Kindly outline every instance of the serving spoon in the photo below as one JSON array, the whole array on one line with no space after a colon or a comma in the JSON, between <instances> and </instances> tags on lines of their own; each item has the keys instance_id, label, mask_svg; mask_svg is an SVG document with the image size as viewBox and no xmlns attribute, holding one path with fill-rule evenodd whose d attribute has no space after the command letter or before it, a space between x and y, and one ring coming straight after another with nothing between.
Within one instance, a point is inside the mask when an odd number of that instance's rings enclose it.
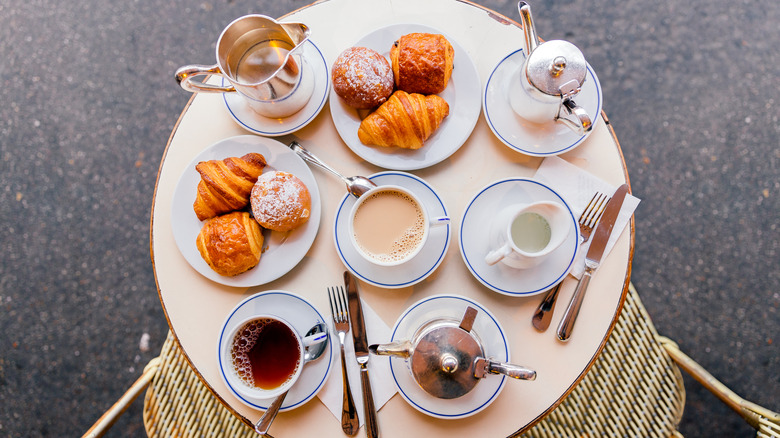
<instances>
[{"instance_id":1,"label":"serving spoon","mask_svg":"<svg viewBox=\"0 0 780 438\"><path fill-rule=\"evenodd\" d=\"M287 146L291 149L306 161L319 167L339 177L346 184L348 192L354 196L359 197L376 186L374 182L367 178L362 176L355 176L347 177L338 172L320 159L304 148L296 141L293 141Z\"/></svg>"},{"instance_id":2,"label":"serving spoon","mask_svg":"<svg viewBox=\"0 0 780 438\"><path fill-rule=\"evenodd\" d=\"M266 435L272 423L279 411L289 390L278 396L272 403L263 415L258 421L255 426L256 432L261 435ZM302 366L321 357L327 345L327 334L321 340L314 344L305 347L303 362ZM317 323L307 332L305 336L309 336L318 333L327 333L327 326L323 323Z\"/></svg>"}]
</instances>

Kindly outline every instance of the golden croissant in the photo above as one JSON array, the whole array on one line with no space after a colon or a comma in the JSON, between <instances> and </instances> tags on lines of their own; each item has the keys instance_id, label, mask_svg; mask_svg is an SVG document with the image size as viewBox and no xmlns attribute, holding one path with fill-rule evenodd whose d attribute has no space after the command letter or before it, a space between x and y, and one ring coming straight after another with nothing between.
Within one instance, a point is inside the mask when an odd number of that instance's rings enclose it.
<instances>
[{"instance_id":1,"label":"golden croissant","mask_svg":"<svg viewBox=\"0 0 780 438\"><path fill-rule=\"evenodd\" d=\"M234 276L244 272L254 267L259 263L264 239L260 225L252 218L248 212L240 212L236 211L220 216L212 218L206 221L196 239L196 246L202 257L213 270L224 276Z\"/></svg>"},{"instance_id":2,"label":"golden croissant","mask_svg":"<svg viewBox=\"0 0 780 438\"><path fill-rule=\"evenodd\" d=\"M389 99L361 122L358 132L358 137L363 144L387 147L394 146L410 149L419 149L440 125L443 120L449 113L449 105L444 99L436 95L427 96L414 93L410 94L400 90L393 93Z\"/></svg>"},{"instance_id":3,"label":"golden croissant","mask_svg":"<svg viewBox=\"0 0 780 438\"><path fill-rule=\"evenodd\" d=\"M193 206L195 213L200 221L232 211L242 209L249 204L249 198L253 186L266 165L265 157L258 153L249 153L241 157L230 157L223 160L214 160L199 162L196 166L196 170L202 175L197 187L197 196Z\"/></svg>"}]
</instances>

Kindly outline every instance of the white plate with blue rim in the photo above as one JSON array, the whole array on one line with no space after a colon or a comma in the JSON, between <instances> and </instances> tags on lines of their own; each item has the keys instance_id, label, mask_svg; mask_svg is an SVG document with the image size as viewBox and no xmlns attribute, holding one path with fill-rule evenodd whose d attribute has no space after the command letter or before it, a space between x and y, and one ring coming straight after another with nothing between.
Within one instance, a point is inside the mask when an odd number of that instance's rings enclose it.
<instances>
[{"instance_id":1,"label":"white plate with blue rim","mask_svg":"<svg viewBox=\"0 0 780 438\"><path fill-rule=\"evenodd\" d=\"M306 126L318 115L323 108L327 100L330 87L330 72L324 57L320 50L310 39L304 43L303 50L304 58L312 70L314 77L314 89L311 97L307 104L299 111L287 117L281 118L271 118L262 116L251 109L244 98L238 92L223 93L223 99L230 115L241 127L253 133L268 137L279 136L292 133ZM221 86L229 85L223 77Z\"/></svg>"},{"instance_id":2,"label":"white plate with blue rim","mask_svg":"<svg viewBox=\"0 0 780 438\"><path fill-rule=\"evenodd\" d=\"M409 307L398 319L392 331L391 341L409 340L418 328L428 321L439 318L449 318L461 320L467 307L471 306L478 310L472 329L482 343L486 356L501 362L510 363L509 347L504 331L496 318L484 307L468 298L456 295L436 295L421 300ZM437 418L448 419L456 419L471 416L485 409L498 397L506 382L506 375L488 375L465 395L454 399L440 399L425 392L414 379L406 360L393 356L389 357L392 376L401 396L413 407L423 413Z\"/></svg>"},{"instance_id":3,"label":"white plate with blue rim","mask_svg":"<svg viewBox=\"0 0 780 438\"><path fill-rule=\"evenodd\" d=\"M414 285L429 276L442 262L451 241L451 224L432 227L428 239L418 254L404 264L396 266L380 266L367 261L357 252L349 236L349 218L351 210L357 198L347 193L342 199L338 206L335 219L334 238L337 253L347 269L363 281L382 288L400 288ZM430 217L449 216L443 201L432 187L419 177L403 172L387 171L368 177L378 185L395 185L403 187L414 193L425 206Z\"/></svg>"},{"instance_id":4,"label":"white plate with blue rim","mask_svg":"<svg viewBox=\"0 0 780 438\"><path fill-rule=\"evenodd\" d=\"M526 178L508 178L493 182L480 190L468 204L463 214L459 232L461 255L469 270L482 284L496 292L511 296L532 296L545 291L563 279L572 268L579 248L579 229L576 217L564 199L556 192L548 186L535 180ZM489 266L484 259L490 250L492 227L485 225L491 223L498 212L511 205L532 203L538 201L552 201L562 204L568 212L572 223L571 229L563 244L553 251L538 265L525 269L517 269L500 262Z\"/></svg>"},{"instance_id":5,"label":"white plate with blue rim","mask_svg":"<svg viewBox=\"0 0 780 438\"><path fill-rule=\"evenodd\" d=\"M265 399L245 396L236 391L233 385L239 384L236 378L229 378L228 373L234 373L229 363L230 345L233 339L228 339L229 335L236 326L246 319L256 315L268 314L280 317L290 323L302 337L317 323L328 323L312 304L300 295L290 292L278 290L272 290L255 294L245 299L230 312L222 327L217 348L217 358L220 375L232 394L249 407L266 411L275 398ZM314 397L323 388L332 367L333 358L332 349L333 341L332 334L329 334L326 348L320 358L305 365L298 380L289 390L280 411L288 411L303 405Z\"/></svg>"},{"instance_id":6,"label":"white plate with blue rim","mask_svg":"<svg viewBox=\"0 0 780 438\"><path fill-rule=\"evenodd\" d=\"M298 155L283 144L273 139L250 135L243 135L224 139L210 146L197 155L186 168L176 186L172 199L171 222L174 239L180 251L187 261L197 272L213 281L224 285L236 287L248 287L261 285L277 279L293 269L303 258L311 246L317 234L321 215L321 201L316 181L309 167ZM193 206L197 193L197 186L201 178L195 167L199 161L220 160L229 157L239 157L251 152L261 153L268 163L264 171L282 170L296 175L307 187L311 195L311 214L308 221L296 229L286 232L264 230L264 251L257 266L241 274L231 277L219 275L205 261L196 247L196 239L203 225L194 212Z\"/></svg>"},{"instance_id":7,"label":"white plate with blue rim","mask_svg":"<svg viewBox=\"0 0 780 438\"><path fill-rule=\"evenodd\" d=\"M497 138L513 150L532 156L546 156L557 155L571 150L583 143L593 130L581 135L576 133L564 125L553 120L544 124L530 122L515 114L509 102L509 86L512 80L519 80L518 72L525 60L523 50L519 49L501 60L491 73L485 86L483 106L486 122ZM577 104L586 110L595 125L600 118L603 98L601 86L591 66L588 63L586 78L579 93L574 99Z\"/></svg>"},{"instance_id":8,"label":"white plate with blue rim","mask_svg":"<svg viewBox=\"0 0 780 438\"><path fill-rule=\"evenodd\" d=\"M335 92L331 90L330 108L333 121L341 138L353 152L368 162L387 169L400 170L413 170L428 167L443 161L454 153L465 143L475 126L481 110L481 83L476 67L466 51L450 36L434 28L420 24L400 23L375 30L360 38L353 46L368 47L389 58L389 52L395 40L408 33L431 33L444 35L454 49L454 67L447 88L439 94L449 105L449 114L435 132L427 139L422 147L416 150L365 145L358 139L358 129L363 118L368 115L368 110L358 110L347 105Z\"/></svg>"}]
</instances>

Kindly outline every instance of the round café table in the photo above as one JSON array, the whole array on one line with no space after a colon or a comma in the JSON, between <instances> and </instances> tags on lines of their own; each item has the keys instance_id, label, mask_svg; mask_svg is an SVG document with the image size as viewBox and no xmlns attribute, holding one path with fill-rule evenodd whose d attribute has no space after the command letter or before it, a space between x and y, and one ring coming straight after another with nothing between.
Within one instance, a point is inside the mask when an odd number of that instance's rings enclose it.
<instances>
[{"instance_id":1,"label":"round caf\u00e9 table","mask_svg":"<svg viewBox=\"0 0 780 438\"><path fill-rule=\"evenodd\" d=\"M556 340L555 329L577 283L571 276L564 282L551 326L545 333L538 333L529 322L543 295L521 297L502 295L487 288L470 273L459 251L458 226L467 204L480 189L495 181L511 177L532 177L544 158L525 155L507 147L491 131L482 111L471 134L455 154L433 166L409 171L434 186L453 219L452 241L441 264L428 278L412 286L389 290L360 281L361 298L390 326L413 303L425 297L445 293L463 295L487 307L500 322L506 332L513 360L539 372L534 382L507 382L501 394L489 407L473 416L452 420L433 418L414 409L397 393L378 412L380 431L384 436L508 436L528 429L556 407L584 376L604 346L622 308L628 288L634 244L633 218L593 278L572 338L566 343ZM216 356L218 338L227 314L243 299L265 290L283 290L302 295L329 319L327 287L341 284L345 268L334 247L335 212L345 192L343 182L317 169L312 169L322 203L319 231L304 259L279 279L256 287L229 287L210 280L191 267L175 244L172 202L177 183L191 161L205 148L229 137L251 134L231 118L221 94L196 94L184 109L167 145L158 174L151 218L151 253L159 295L168 323L190 365L208 388L229 410L251 425L263 414L236 399L220 378ZM317 44L329 67L341 51L376 29L389 25L414 23L432 27L453 38L467 52L477 70L482 91L494 67L509 54L522 47L523 31L515 21L480 6L463 0L395 0L391 1L329 0L306 6L285 16L284 21L300 21L311 27L311 40ZM605 114L601 112L589 137L583 143L559 157L615 186L629 181L621 148ZM363 160L346 145L337 132L328 104L308 125L294 133L306 148L344 173L352 175L369 175L386 170ZM274 436L344 436L338 421L317 397L302 406L279 415L271 431ZM342 379L336 361L329 378ZM373 374L372 380L390 378Z\"/></svg>"}]
</instances>

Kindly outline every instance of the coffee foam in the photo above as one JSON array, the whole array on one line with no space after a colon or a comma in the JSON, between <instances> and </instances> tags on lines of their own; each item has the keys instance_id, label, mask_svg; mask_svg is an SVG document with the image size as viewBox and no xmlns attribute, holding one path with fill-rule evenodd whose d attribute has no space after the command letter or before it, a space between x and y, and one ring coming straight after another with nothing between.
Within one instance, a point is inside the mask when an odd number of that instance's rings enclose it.
<instances>
[{"instance_id":1,"label":"coffee foam","mask_svg":"<svg viewBox=\"0 0 780 438\"><path fill-rule=\"evenodd\" d=\"M405 259L418 248L422 241L425 231L425 221L421 207L416 200L405 193L392 190L394 191L385 191L373 194L365 201L361 207L373 199L385 196L396 196L401 198L415 206L416 216L414 223L408 228L404 230L401 236L393 241L390 251L386 253L376 253L366 248L356 236L356 240L362 251L374 259L384 263L388 263L401 261Z\"/></svg>"},{"instance_id":2,"label":"coffee foam","mask_svg":"<svg viewBox=\"0 0 780 438\"><path fill-rule=\"evenodd\" d=\"M239 330L235 334L230 352L231 352L231 363L233 366L233 371L240 381L250 387L257 388L252 371L252 365L249 357L249 353L257 342L264 327L276 320L266 318L264 319L256 319L248 322ZM297 364L295 370L291 373L291 377L296 374L297 368L301 364ZM287 384L285 381L282 385Z\"/></svg>"}]
</instances>

